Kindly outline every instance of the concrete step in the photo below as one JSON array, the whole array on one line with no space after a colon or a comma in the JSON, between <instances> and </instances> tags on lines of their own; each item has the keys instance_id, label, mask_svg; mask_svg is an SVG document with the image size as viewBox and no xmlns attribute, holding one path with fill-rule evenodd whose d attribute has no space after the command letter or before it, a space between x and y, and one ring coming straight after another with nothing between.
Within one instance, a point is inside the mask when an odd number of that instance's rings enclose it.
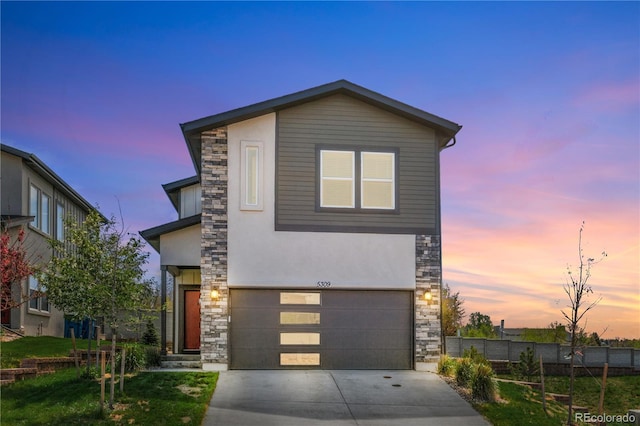
<instances>
[{"instance_id":1,"label":"concrete step","mask_svg":"<svg viewBox=\"0 0 640 426\"><path fill-rule=\"evenodd\" d=\"M161 357L161 368L187 368L200 369L202 366L200 355L198 354L193 355L189 354L172 354L170 355L166 355Z\"/></svg>"}]
</instances>

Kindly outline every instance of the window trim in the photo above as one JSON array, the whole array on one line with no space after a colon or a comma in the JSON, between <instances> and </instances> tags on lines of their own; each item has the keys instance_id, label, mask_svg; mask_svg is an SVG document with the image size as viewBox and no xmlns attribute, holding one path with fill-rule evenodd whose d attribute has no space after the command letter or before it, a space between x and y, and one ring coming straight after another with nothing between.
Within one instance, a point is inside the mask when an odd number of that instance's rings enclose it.
<instances>
[{"instance_id":1,"label":"window trim","mask_svg":"<svg viewBox=\"0 0 640 426\"><path fill-rule=\"evenodd\" d=\"M316 145L316 192L315 196L316 212L372 214L400 214L399 179L400 181L399 164L399 159L400 149L393 147L373 147L358 145ZM354 207L328 207L322 206L321 193L322 170L321 169L321 155L322 151L345 151L354 153L355 163L355 168L354 172L355 176L355 193L354 191L355 200ZM367 207L362 207L362 153L386 153L393 154L394 158L393 165L393 194L394 208Z\"/></svg>"},{"instance_id":2,"label":"window trim","mask_svg":"<svg viewBox=\"0 0 640 426\"><path fill-rule=\"evenodd\" d=\"M66 210L64 205L59 199L56 203L56 217L55 224L56 222L55 236L58 241L64 242L65 238L65 231L64 227L65 211Z\"/></svg>"},{"instance_id":3,"label":"window trim","mask_svg":"<svg viewBox=\"0 0 640 426\"><path fill-rule=\"evenodd\" d=\"M53 197L41 189L31 181L29 184L29 215L34 216L34 220L28 224L30 227L46 235L50 236L52 227L51 218L51 208ZM46 215L45 215L43 210L45 203L42 201L46 198L47 202L46 204L47 208ZM33 193L36 197L34 206ZM46 223L47 229L42 229ZM46 216L46 222L42 220ZM36 211L33 211L34 207Z\"/></svg>"},{"instance_id":4,"label":"window trim","mask_svg":"<svg viewBox=\"0 0 640 426\"><path fill-rule=\"evenodd\" d=\"M319 151L320 158L319 171L320 190L319 191L320 207L332 209L339 208L351 209L356 208L357 195L356 192L356 180L357 176L356 169L357 159L356 161L357 153L350 150L335 150L325 149ZM350 205L323 205L323 201L322 197L325 181L342 181L351 183L351 192L352 196ZM324 154L327 153L347 153L351 154L351 161L352 165L350 177L332 177L334 176L325 177L322 172L324 168Z\"/></svg>"},{"instance_id":5,"label":"window trim","mask_svg":"<svg viewBox=\"0 0 640 426\"><path fill-rule=\"evenodd\" d=\"M29 299L27 306L29 313L50 314L51 312L51 305L46 295L46 290L43 292L42 287L39 281L35 276L30 275L27 280ZM43 309L43 299L46 299L46 309ZM33 297L32 298L32 291L39 293L37 296ZM32 289L32 283L35 284L35 289ZM35 300L35 307L33 307L32 304Z\"/></svg>"},{"instance_id":6,"label":"window trim","mask_svg":"<svg viewBox=\"0 0 640 426\"><path fill-rule=\"evenodd\" d=\"M261 141L253 141L245 140L240 143L241 158L240 173L240 210L255 211L260 211L264 210L264 204L263 200L264 196L263 184L264 180L264 143ZM249 180L248 157L247 153L250 148L257 150L257 154L255 176L254 182L256 194L256 202L252 203L248 202L249 190Z\"/></svg>"}]
</instances>

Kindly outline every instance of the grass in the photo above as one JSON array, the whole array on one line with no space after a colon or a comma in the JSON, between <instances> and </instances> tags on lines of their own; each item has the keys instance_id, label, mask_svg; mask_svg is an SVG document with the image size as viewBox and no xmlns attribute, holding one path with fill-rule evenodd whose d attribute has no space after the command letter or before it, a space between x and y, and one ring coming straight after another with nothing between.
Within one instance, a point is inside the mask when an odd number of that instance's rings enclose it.
<instances>
[{"instance_id":1,"label":"grass","mask_svg":"<svg viewBox=\"0 0 640 426\"><path fill-rule=\"evenodd\" d=\"M528 425L551 426L557 426L566 423L567 409L555 401L547 401L547 414L543 411L540 392L519 384L504 382L499 382L499 390L501 401L490 403L474 403L474 408L487 418L494 426Z\"/></svg>"},{"instance_id":2,"label":"grass","mask_svg":"<svg viewBox=\"0 0 640 426\"><path fill-rule=\"evenodd\" d=\"M608 377L605 390L604 411L608 414L625 414L629 409L640 408L640 376L622 376L620 377ZM595 379L592 377L576 377L574 387L574 405L588 407L591 414L597 414L600 394L600 386L601 378ZM545 378L545 387L547 392L564 394L568 394L569 384L569 379L566 377L559 377L551 376Z\"/></svg>"},{"instance_id":3,"label":"grass","mask_svg":"<svg viewBox=\"0 0 640 426\"><path fill-rule=\"evenodd\" d=\"M9 342L4 342L0 343L0 368L13 368L18 367L21 360L25 358L42 357L56 357L69 356L72 347L72 339L62 338L47 336L41 336L39 337L25 337ZM76 346L79 351L86 351L87 345L87 340L76 339ZM92 348L95 348L95 342L92 342Z\"/></svg>"},{"instance_id":4,"label":"grass","mask_svg":"<svg viewBox=\"0 0 640 426\"><path fill-rule=\"evenodd\" d=\"M100 385L98 381L81 379L76 379L75 369L66 369L53 374L19 382L2 388L2 396L0 400L2 416L2 424L21 425L103 425L124 424L147 425L170 425L201 424L218 378L218 373L192 372L142 372L125 380L124 394L119 393L117 383L114 409L101 412L99 403L100 393ZM107 382L106 400L109 393Z\"/></svg>"},{"instance_id":5,"label":"grass","mask_svg":"<svg viewBox=\"0 0 640 426\"><path fill-rule=\"evenodd\" d=\"M541 397L541 392L515 383L499 382L500 401L493 403L474 403L474 408L486 417L494 426L527 425L562 425L566 423L568 413L566 405L547 400L547 414L542 410ZM606 414L615 415L624 415L629 409L640 407L640 376L625 376L621 377L608 377L605 395L604 410ZM574 405L588 407L590 415L597 415L600 390L599 380L589 377L578 377L575 381ZM549 393L568 394L569 377L545 376L545 390ZM608 423L612 425L623 425L623 423Z\"/></svg>"}]
</instances>

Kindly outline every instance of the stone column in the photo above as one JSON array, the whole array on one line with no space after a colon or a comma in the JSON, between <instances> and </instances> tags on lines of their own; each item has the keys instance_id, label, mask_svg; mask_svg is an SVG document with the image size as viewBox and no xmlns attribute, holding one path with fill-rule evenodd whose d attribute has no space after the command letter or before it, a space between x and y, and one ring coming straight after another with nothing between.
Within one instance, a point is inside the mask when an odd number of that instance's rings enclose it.
<instances>
[{"instance_id":1,"label":"stone column","mask_svg":"<svg viewBox=\"0 0 640 426\"><path fill-rule=\"evenodd\" d=\"M202 145L201 183L202 191L201 250L201 295L200 299L201 319L201 359L204 370L226 370L228 366L228 302L227 269L227 230L228 218L227 214L228 194L228 149L226 127L202 133L201 137ZM212 290L218 290L218 299L212 299Z\"/></svg>"},{"instance_id":2,"label":"stone column","mask_svg":"<svg viewBox=\"0 0 640 426\"><path fill-rule=\"evenodd\" d=\"M441 302L440 298L441 278L441 254L440 237L435 235L416 235L416 280L415 303L415 355L416 369L421 370L428 368L425 364L438 362L442 347L441 334ZM431 293L431 300L425 300L425 293Z\"/></svg>"}]
</instances>

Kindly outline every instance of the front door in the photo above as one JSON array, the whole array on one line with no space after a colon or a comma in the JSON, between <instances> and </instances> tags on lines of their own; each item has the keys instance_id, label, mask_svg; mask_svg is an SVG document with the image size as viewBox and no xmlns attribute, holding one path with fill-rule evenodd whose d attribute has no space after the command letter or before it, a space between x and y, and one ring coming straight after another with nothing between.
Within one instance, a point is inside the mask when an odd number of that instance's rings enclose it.
<instances>
[{"instance_id":1,"label":"front door","mask_svg":"<svg viewBox=\"0 0 640 426\"><path fill-rule=\"evenodd\" d=\"M11 320L11 309L1 310L1 321L2 325L10 326Z\"/></svg>"},{"instance_id":2,"label":"front door","mask_svg":"<svg viewBox=\"0 0 640 426\"><path fill-rule=\"evenodd\" d=\"M184 294L184 349L188 351L199 350L200 348L200 306L199 302L200 298L200 290L186 290Z\"/></svg>"}]
</instances>

